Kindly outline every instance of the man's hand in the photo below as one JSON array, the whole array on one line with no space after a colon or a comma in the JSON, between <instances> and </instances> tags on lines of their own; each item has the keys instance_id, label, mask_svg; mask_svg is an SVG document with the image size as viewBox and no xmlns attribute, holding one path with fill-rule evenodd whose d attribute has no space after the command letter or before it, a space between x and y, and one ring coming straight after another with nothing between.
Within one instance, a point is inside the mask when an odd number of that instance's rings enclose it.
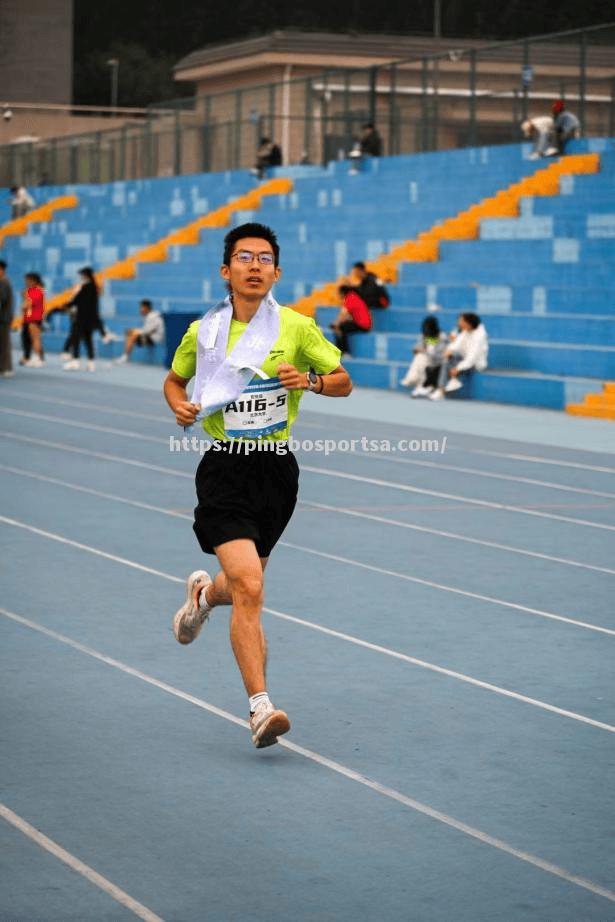
<instances>
[{"instance_id":1,"label":"man's hand","mask_svg":"<svg viewBox=\"0 0 615 922\"><path fill-rule=\"evenodd\" d=\"M300 372L292 365L287 363L283 363L278 366L277 373L281 383L287 390L302 389L307 389L307 381L305 372Z\"/></svg>"},{"instance_id":2,"label":"man's hand","mask_svg":"<svg viewBox=\"0 0 615 922\"><path fill-rule=\"evenodd\" d=\"M450 369L450 376L453 378L457 378L459 374L459 370L457 368L454 368Z\"/></svg>"},{"instance_id":3,"label":"man's hand","mask_svg":"<svg viewBox=\"0 0 615 922\"><path fill-rule=\"evenodd\" d=\"M197 415L200 411L200 406L186 401L181 401L175 405L173 409L175 414L176 420L179 426L188 427L194 424Z\"/></svg>"}]
</instances>

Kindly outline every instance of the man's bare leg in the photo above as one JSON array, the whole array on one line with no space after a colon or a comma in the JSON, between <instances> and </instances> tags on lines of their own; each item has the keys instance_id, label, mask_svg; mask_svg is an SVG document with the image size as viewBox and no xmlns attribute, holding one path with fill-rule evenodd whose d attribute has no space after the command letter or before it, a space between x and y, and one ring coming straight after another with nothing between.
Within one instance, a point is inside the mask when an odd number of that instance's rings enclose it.
<instances>
[{"instance_id":1,"label":"man's bare leg","mask_svg":"<svg viewBox=\"0 0 615 922\"><path fill-rule=\"evenodd\" d=\"M213 579L212 583L207 586L205 590L205 600L208 606L212 608L222 605L232 605L233 601L232 594L226 574L224 570L220 570ZM267 658L267 644L265 634L261 623L260 626L261 646L264 663L264 670L266 676ZM268 556L259 558L262 573L264 572L268 562ZM198 596L201 592L200 587L197 587L194 601L197 608L199 604Z\"/></svg>"},{"instance_id":2,"label":"man's bare leg","mask_svg":"<svg viewBox=\"0 0 615 922\"><path fill-rule=\"evenodd\" d=\"M250 723L253 741L258 749L277 743L277 737L290 730L290 723L285 712L274 708L267 693L265 675L267 650L265 638L260 619L263 602L263 562L258 556L254 542L248 539L237 539L216 547L216 554L221 565L226 581L218 574L211 594L213 602L219 592L219 597L226 599L230 596L232 607L230 630L231 645L250 701Z\"/></svg>"}]
</instances>

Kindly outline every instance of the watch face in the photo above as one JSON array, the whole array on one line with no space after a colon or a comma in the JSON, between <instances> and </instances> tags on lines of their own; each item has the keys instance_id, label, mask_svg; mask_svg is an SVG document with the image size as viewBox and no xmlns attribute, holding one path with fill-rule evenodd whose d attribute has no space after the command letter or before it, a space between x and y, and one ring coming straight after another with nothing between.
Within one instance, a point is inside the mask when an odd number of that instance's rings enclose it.
<instances>
[{"instance_id":1,"label":"watch face","mask_svg":"<svg viewBox=\"0 0 615 922\"><path fill-rule=\"evenodd\" d=\"M312 371L310 370L308 373L308 378L311 385L316 385L318 381L318 375Z\"/></svg>"}]
</instances>

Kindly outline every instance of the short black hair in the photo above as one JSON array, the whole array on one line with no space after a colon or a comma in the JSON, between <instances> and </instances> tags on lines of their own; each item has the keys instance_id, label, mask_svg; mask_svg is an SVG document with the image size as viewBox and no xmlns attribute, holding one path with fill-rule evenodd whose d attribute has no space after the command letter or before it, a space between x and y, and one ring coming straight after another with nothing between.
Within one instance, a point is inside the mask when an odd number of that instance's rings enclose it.
<instances>
[{"instance_id":1,"label":"short black hair","mask_svg":"<svg viewBox=\"0 0 615 922\"><path fill-rule=\"evenodd\" d=\"M79 274L84 276L90 280L90 281L94 281L94 269L90 266L86 266L79 269Z\"/></svg>"},{"instance_id":2,"label":"short black hair","mask_svg":"<svg viewBox=\"0 0 615 922\"><path fill-rule=\"evenodd\" d=\"M463 312L460 316L471 326L473 330L478 328L481 324L481 320L479 316L472 312Z\"/></svg>"},{"instance_id":3,"label":"short black hair","mask_svg":"<svg viewBox=\"0 0 615 922\"><path fill-rule=\"evenodd\" d=\"M340 295L345 296L350 292L357 291L354 287L347 284L343 284L339 286L338 291Z\"/></svg>"},{"instance_id":4,"label":"short black hair","mask_svg":"<svg viewBox=\"0 0 615 922\"><path fill-rule=\"evenodd\" d=\"M424 337L433 338L439 337L440 333L440 327L437 318L432 316L428 316L423 320L421 329Z\"/></svg>"},{"instance_id":5,"label":"short black hair","mask_svg":"<svg viewBox=\"0 0 615 922\"><path fill-rule=\"evenodd\" d=\"M35 284L40 287L44 287L44 284L40 274L34 271L30 271L25 273L25 278L29 278L33 280Z\"/></svg>"},{"instance_id":6,"label":"short black hair","mask_svg":"<svg viewBox=\"0 0 615 922\"><path fill-rule=\"evenodd\" d=\"M366 269L365 263L362 261L358 261L353 264L353 268L359 269L363 271L367 270Z\"/></svg>"},{"instance_id":7,"label":"short black hair","mask_svg":"<svg viewBox=\"0 0 615 922\"><path fill-rule=\"evenodd\" d=\"M233 249L237 241L244 238L257 238L265 240L271 245L274 256L274 265L277 267L279 263L280 248L275 234L268 226L254 222L250 222L238 226L232 229L224 238L224 243L223 264L229 266Z\"/></svg>"},{"instance_id":8,"label":"short black hair","mask_svg":"<svg viewBox=\"0 0 615 922\"><path fill-rule=\"evenodd\" d=\"M151 300L147 299L142 299L140 303L140 306L145 306L149 309L151 309L152 308L152 304Z\"/></svg>"},{"instance_id":9,"label":"short black hair","mask_svg":"<svg viewBox=\"0 0 615 922\"><path fill-rule=\"evenodd\" d=\"M0 260L0 269L5 270L6 270L7 266L7 264L4 260Z\"/></svg>"}]
</instances>

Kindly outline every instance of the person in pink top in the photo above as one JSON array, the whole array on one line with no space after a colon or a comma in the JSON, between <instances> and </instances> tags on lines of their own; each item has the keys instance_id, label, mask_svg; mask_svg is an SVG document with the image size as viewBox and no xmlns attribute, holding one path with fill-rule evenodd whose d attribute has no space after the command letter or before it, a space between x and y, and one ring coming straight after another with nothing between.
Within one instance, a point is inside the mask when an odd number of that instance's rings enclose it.
<instances>
[{"instance_id":1,"label":"person in pink top","mask_svg":"<svg viewBox=\"0 0 615 922\"><path fill-rule=\"evenodd\" d=\"M342 306L339 313L331 327L335 335L336 345L343 354L350 355L350 350L348 338L349 333L370 332L372 325L372 317L368 306L356 289L348 285L341 285L338 290L342 302Z\"/></svg>"},{"instance_id":2,"label":"person in pink top","mask_svg":"<svg viewBox=\"0 0 615 922\"><path fill-rule=\"evenodd\" d=\"M41 335L41 330L44 313L44 288L42 280L38 273L32 272L25 275L25 290L23 294L22 313L22 330L21 334L22 340L23 356L19 364L31 367L41 367L44 363ZM34 350L34 356L30 357Z\"/></svg>"}]
</instances>

